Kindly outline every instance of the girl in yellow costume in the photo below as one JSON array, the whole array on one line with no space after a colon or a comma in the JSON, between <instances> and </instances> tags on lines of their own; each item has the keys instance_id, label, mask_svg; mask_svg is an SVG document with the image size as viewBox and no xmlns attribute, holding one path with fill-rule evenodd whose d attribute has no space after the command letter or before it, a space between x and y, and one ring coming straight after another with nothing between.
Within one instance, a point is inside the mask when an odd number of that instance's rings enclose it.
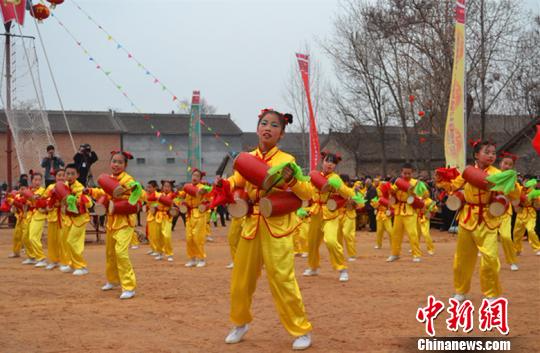
<instances>
[{"instance_id":1,"label":"girl in yellow costume","mask_svg":"<svg viewBox=\"0 0 540 353\"><path fill-rule=\"evenodd\" d=\"M357 207L356 203L352 200L348 200L345 205L345 207L340 208L340 230L339 234L342 239L339 243L343 244L347 251L348 256L347 261L351 262L356 261L357 256L356 245L356 229ZM356 192L360 192L359 188L354 191Z\"/></svg>"},{"instance_id":2,"label":"girl in yellow costume","mask_svg":"<svg viewBox=\"0 0 540 353\"><path fill-rule=\"evenodd\" d=\"M482 291L485 297L492 298L500 296L502 291L499 279L500 264L498 255L497 230L501 221L500 217L493 217L488 211L488 203L492 198L493 192L481 189L468 182L460 175L451 181L444 180L437 174L437 186L441 187L448 191L464 190L465 205L459 214L458 235L453 267L454 271L454 283L455 291L454 300L465 301L465 296L470 290L470 283L474 271L478 250L482 254L480 266L480 282ZM489 175L500 173L498 169L492 166L496 159L495 146L490 142L474 141L473 146L473 155L476 162L474 167L481 169Z\"/></svg>"},{"instance_id":3,"label":"girl in yellow costume","mask_svg":"<svg viewBox=\"0 0 540 353\"><path fill-rule=\"evenodd\" d=\"M62 251L65 251L62 247L62 234L63 230L62 217L60 206L60 201L55 199L53 192L56 183L65 183L65 169L59 169L55 171L55 183L49 185L46 190L46 196L49 200L47 209L49 210L47 220L48 224L47 235L47 248L48 264L46 267L47 270L51 270L58 266L59 266Z\"/></svg>"},{"instance_id":4,"label":"girl in yellow costume","mask_svg":"<svg viewBox=\"0 0 540 353\"><path fill-rule=\"evenodd\" d=\"M323 171L319 173L327 179L331 190L323 192L311 184L313 205L311 215L311 221L308 239L308 248L309 246L308 260L309 268L304 271L303 276L317 276L320 263L320 259L319 248L323 239L328 249L331 263L334 269L340 272L339 280L345 282L349 280L347 268L339 235L340 229L340 210L330 211L326 205L328 200L335 195L339 195L347 199L354 196L354 191L345 185L339 176L334 171L337 165L341 160L341 156L328 152L322 152L323 160Z\"/></svg>"},{"instance_id":5,"label":"girl in yellow costume","mask_svg":"<svg viewBox=\"0 0 540 353\"><path fill-rule=\"evenodd\" d=\"M136 277L129 256L128 249L136 222L136 213L126 214L114 214L109 212L107 217L106 232L106 273L107 283L100 289L107 291L114 289L120 282L122 289L122 293L119 299L129 299L134 297L136 285ZM111 202L118 200L129 200L136 189L140 189L143 198L145 197L142 187L128 174L125 171L129 160L134 159L130 153L123 151L113 151L110 164L112 172L111 177L119 182L119 183L126 191L117 199L112 199ZM106 193L101 189L90 189L92 196L96 199Z\"/></svg>"},{"instance_id":6,"label":"girl in yellow costume","mask_svg":"<svg viewBox=\"0 0 540 353\"><path fill-rule=\"evenodd\" d=\"M382 243L385 231L388 235L390 247L392 246L391 237L393 227L392 224L392 218L393 210L392 206L388 202L388 195L382 191L384 187L388 182L382 182L377 188L377 194L378 196L371 200L371 205L376 211L376 245L373 247L376 249L382 249Z\"/></svg>"},{"instance_id":7,"label":"girl in yellow costume","mask_svg":"<svg viewBox=\"0 0 540 353\"><path fill-rule=\"evenodd\" d=\"M513 211L512 206L509 206L506 213L501 218L501 224L498 230L503 251L505 255L506 262L510 265L510 269L514 271L520 270L517 264L517 258L516 251L512 237L512 231L511 224ZM503 152L499 166L502 171L513 169L518 156L505 152Z\"/></svg>"},{"instance_id":8,"label":"girl in yellow costume","mask_svg":"<svg viewBox=\"0 0 540 353\"><path fill-rule=\"evenodd\" d=\"M310 215L311 207L303 207L298 209L296 213L296 220L299 224L299 225L293 234L294 248L294 254L301 257L306 258L308 257L308 237L311 220Z\"/></svg>"},{"instance_id":9,"label":"girl in yellow costume","mask_svg":"<svg viewBox=\"0 0 540 353\"><path fill-rule=\"evenodd\" d=\"M429 197L424 200L425 204L425 208L418 212L418 232L419 242L421 237L423 237L427 247L428 255L434 255L434 247L430 232L430 219L432 213L437 212L436 203Z\"/></svg>"},{"instance_id":10,"label":"girl in yellow costume","mask_svg":"<svg viewBox=\"0 0 540 353\"><path fill-rule=\"evenodd\" d=\"M173 262L172 233L172 217L170 213L171 207L159 202L159 197L158 198L157 206L154 223L156 224L155 229L157 238L158 250L158 254L155 258L157 261L162 260L165 255L168 262ZM174 199L176 193L173 191L174 185L174 181L166 180L161 181L162 188L159 196L169 197L169 198Z\"/></svg>"},{"instance_id":11,"label":"girl in yellow costume","mask_svg":"<svg viewBox=\"0 0 540 353\"><path fill-rule=\"evenodd\" d=\"M11 211L14 215L16 219L16 224L14 230L12 241L12 253L7 257L12 258L19 258L20 254L23 244L23 234L28 232L27 211L27 205L25 205L26 201L23 197L19 192L14 192L9 194L8 193L6 200L9 206L11 206ZM27 189L26 181L22 181L25 183L19 186L20 191Z\"/></svg>"},{"instance_id":12,"label":"girl in yellow costume","mask_svg":"<svg viewBox=\"0 0 540 353\"><path fill-rule=\"evenodd\" d=\"M292 234L296 225L292 218L292 213L266 218L259 211L259 199L266 195L265 191L248 182L236 171L228 180L231 192L236 187L244 188L253 204L253 212L246 217L245 224L235 255L231 286L231 312L230 317L235 326L225 340L228 344L239 343L248 330L248 325L252 320L251 305L257 282L263 265L270 284L270 289L282 323L290 334L294 336L293 349L307 349L311 344L311 325L307 319L300 292L294 272L294 255ZM282 114L270 109L265 109L260 113L257 128L259 147L250 153L263 161L271 167L294 162L294 157L279 150L276 145L283 136L287 124L292 122L292 115ZM283 169L283 183L279 189L289 189L303 200L309 200L311 192L309 183L291 178L294 174L290 166ZM222 183L218 176L217 185Z\"/></svg>"},{"instance_id":13,"label":"girl in yellow costume","mask_svg":"<svg viewBox=\"0 0 540 353\"><path fill-rule=\"evenodd\" d=\"M406 231L408 235L413 257L413 262L420 262L422 253L419 246L418 223L418 216L419 210L414 208L407 203L407 199L412 193L401 190L394 184L389 192L395 197L396 203L394 206L394 222L391 236L392 248L392 252L386 261L393 262L400 258L403 236ZM401 178L408 182L412 188L416 187L418 180L412 178L414 168L411 164L406 163L402 166L401 173ZM425 199L426 195L417 195L417 196Z\"/></svg>"},{"instance_id":14,"label":"girl in yellow costume","mask_svg":"<svg viewBox=\"0 0 540 353\"><path fill-rule=\"evenodd\" d=\"M535 205L538 207L540 200L538 196L532 197L531 193L539 193L535 189L538 183L536 179L525 180L524 187L521 192L521 199L514 229L514 241L516 253L520 254L522 250L522 239L526 229L528 236L528 241L536 255L540 255L540 242L537 234L535 230L536 220L536 212Z\"/></svg>"},{"instance_id":15,"label":"girl in yellow costume","mask_svg":"<svg viewBox=\"0 0 540 353\"><path fill-rule=\"evenodd\" d=\"M205 244L208 231L207 225L208 217L207 212L201 212L198 208L206 197L209 187L201 183L202 178L207 174L196 168L192 172L192 184L200 191L194 196L190 195L183 191L179 192L179 196L184 199L184 202L187 208L186 221L186 249L189 260L184 267L206 267L206 261Z\"/></svg>"},{"instance_id":16,"label":"girl in yellow costume","mask_svg":"<svg viewBox=\"0 0 540 353\"><path fill-rule=\"evenodd\" d=\"M231 270L234 266L234 260L237 247L241 234L243 227L244 227L245 217L237 217L231 216L231 221L227 235L228 245L229 243L231 258L231 263L225 267Z\"/></svg>"},{"instance_id":17,"label":"girl in yellow costume","mask_svg":"<svg viewBox=\"0 0 540 353\"><path fill-rule=\"evenodd\" d=\"M44 224L47 218L45 188L41 186L42 182L42 175L39 173L34 173L31 178L32 185L31 190L34 195L30 201L31 204L29 213L30 215L30 221L28 229L27 252L29 259L22 264L35 264L35 267L40 268L47 266L46 258L43 251L42 238Z\"/></svg>"},{"instance_id":18,"label":"girl in yellow costume","mask_svg":"<svg viewBox=\"0 0 540 353\"><path fill-rule=\"evenodd\" d=\"M160 238L159 233L160 231L158 223L156 223L156 215L158 203L157 201L160 195L158 191L158 183L154 180L150 180L146 186L146 211L147 217L146 219L147 235L150 247L150 249L146 255L155 256L159 255L161 248L161 246L159 242Z\"/></svg>"},{"instance_id":19,"label":"girl in yellow costume","mask_svg":"<svg viewBox=\"0 0 540 353\"><path fill-rule=\"evenodd\" d=\"M90 220L89 209L92 207L93 203L90 197L83 194L84 186L77 180L79 173L76 164L70 164L65 167L66 175L66 183L72 193L65 199L66 206L64 210L66 217L65 224L67 235L67 247L70 257L70 265L62 268L61 271L65 273L69 273L73 270L73 275L80 276L88 274L87 265L86 261L83 256L86 232L86 226Z\"/></svg>"}]
</instances>

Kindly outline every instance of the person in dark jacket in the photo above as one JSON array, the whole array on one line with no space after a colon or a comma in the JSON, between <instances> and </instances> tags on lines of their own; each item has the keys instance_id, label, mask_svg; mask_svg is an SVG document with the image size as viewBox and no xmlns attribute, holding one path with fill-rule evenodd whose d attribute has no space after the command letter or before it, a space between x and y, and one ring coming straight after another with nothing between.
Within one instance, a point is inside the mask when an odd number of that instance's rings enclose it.
<instances>
[{"instance_id":1,"label":"person in dark jacket","mask_svg":"<svg viewBox=\"0 0 540 353\"><path fill-rule=\"evenodd\" d=\"M91 165L97 161L98 157L96 153L91 150L91 146L88 144L81 144L79 150L72 159L74 159L74 163L77 167L79 171L79 176L78 181L85 186L87 186L88 178L90 171Z\"/></svg>"},{"instance_id":2,"label":"person in dark jacket","mask_svg":"<svg viewBox=\"0 0 540 353\"><path fill-rule=\"evenodd\" d=\"M43 159L41 163L41 167L44 168L44 172L45 184L46 187L51 184L55 183L55 177L56 171L62 168L65 164L63 160L55 155L55 148L52 144L47 147L47 156Z\"/></svg>"}]
</instances>

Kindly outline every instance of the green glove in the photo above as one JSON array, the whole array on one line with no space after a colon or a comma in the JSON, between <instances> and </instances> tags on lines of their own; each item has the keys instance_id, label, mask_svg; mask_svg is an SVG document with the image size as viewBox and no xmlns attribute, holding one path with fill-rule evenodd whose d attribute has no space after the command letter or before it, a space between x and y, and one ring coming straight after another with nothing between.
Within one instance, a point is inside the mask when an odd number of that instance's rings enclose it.
<instances>
[{"instance_id":1,"label":"green glove","mask_svg":"<svg viewBox=\"0 0 540 353\"><path fill-rule=\"evenodd\" d=\"M134 205L138 202L142 195L142 191L143 191L142 185L138 182L137 181L133 181L129 183L128 182L127 186L132 189L131 193L128 200L129 204Z\"/></svg>"},{"instance_id":2,"label":"green glove","mask_svg":"<svg viewBox=\"0 0 540 353\"><path fill-rule=\"evenodd\" d=\"M372 199L371 198L371 202L378 202L379 201L379 197L377 196L375 197Z\"/></svg>"},{"instance_id":3,"label":"green glove","mask_svg":"<svg viewBox=\"0 0 540 353\"><path fill-rule=\"evenodd\" d=\"M517 172L514 170L507 170L502 172L490 175L485 179L494 185L491 188L492 191L498 191L502 192L507 195L515 189L517 178Z\"/></svg>"},{"instance_id":4,"label":"green glove","mask_svg":"<svg viewBox=\"0 0 540 353\"><path fill-rule=\"evenodd\" d=\"M299 208L296 212L297 216L301 218L304 218L308 216L310 214L303 208Z\"/></svg>"},{"instance_id":5,"label":"green glove","mask_svg":"<svg viewBox=\"0 0 540 353\"><path fill-rule=\"evenodd\" d=\"M343 182L339 176L333 176L328 179L328 184L333 188L336 190L338 190L343 184Z\"/></svg>"},{"instance_id":6,"label":"green glove","mask_svg":"<svg viewBox=\"0 0 540 353\"><path fill-rule=\"evenodd\" d=\"M212 187L208 185L203 185L202 188L204 190L208 193L212 191Z\"/></svg>"},{"instance_id":7,"label":"green glove","mask_svg":"<svg viewBox=\"0 0 540 353\"><path fill-rule=\"evenodd\" d=\"M356 193L351 199L357 204L362 205L366 203L366 201L364 197L361 193L356 192Z\"/></svg>"},{"instance_id":8,"label":"green glove","mask_svg":"<svg viewBox=\"0 0 540 353\"><path fill-rule=\"evenodd\" d=\"M531 191L528 195L528 199L529 201L537 198L540 197L540 190L535 190Z\"/></svg>"},{"instance_id":9,"label":"green glove","mask_svg":"<svg viewBox=\"0 0 540 353\"><path fill-rule=\"evenodd\" d=\"M67 209L70 212L74 213L78 213L77 204L77 197L74 195L70 195L66 197Z\"/></svg>"},{"instance_id":10,"label":"green glove","mask_svg":"<svg viewBox=\"0 0 540 353\"><path fill-rule=\"evenodd\" d=\"M414 193L419 197L422 197L428 190L427 186L424 182L420 181L418 181L414 189Z\"/></svg>"},{"instance_id":11,"label":"green glove","mask_svg":"<svg viewBox=\"0 0 540 353\"><path fill-rule=\"evenodd\" d=\"M269 175L273 175L277 173L282 171L289 163L290 162L284 162L280 164L272 167L268 170L267 174Z\"/></svg>"},{"instance_id":12,"label":"green glove","mask_svg":"<svg viewBox=\"0 0 540 353\"><path fill-rule=\"evenodd\" d=\"M529 180L523 185L527 188L531 188L535 187L537 183L538 183L536 179L531 179Z\"/></svg>"},{"instance_id":13,"label":"green glove","mask_svg":"<svg viewBox=\"0 0 540 353\"><path fill-rule=\"evenodd\" d=\"M293 174L296 180L305 182L310 181L310 177L308 176L303 175L303 174L302 170L300 166L294 162L290 162L289 165L293 171Z\"/></svg>"}]
</instances>

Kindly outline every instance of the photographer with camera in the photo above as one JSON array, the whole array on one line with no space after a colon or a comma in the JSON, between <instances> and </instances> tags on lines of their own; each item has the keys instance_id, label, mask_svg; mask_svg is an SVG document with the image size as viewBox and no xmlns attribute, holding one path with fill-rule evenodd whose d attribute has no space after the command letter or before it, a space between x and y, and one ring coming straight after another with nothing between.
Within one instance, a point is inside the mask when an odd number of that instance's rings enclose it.
<instances>
[{"instance_id":1,"label":"photographer with camera","mask_svg":"<svg viewBox=\"0 0 540 353\"><path fill-rule=\"evenodd\" d=\"M94 163L98 160L98 156L95 152L91 150L90 144L81 144L79 151L75 154L74 158L74 163L77 167L79 172L79 176L78 181L86 187L91 166Z\"/></svg>"},{"instance_id":2,"label":"photographer with camera","mask_svg":"<svg viewBox=\"0 0 540 353\"><path fill-rule=\"evenodd\" d=\"M55 148L52 144L47 147L47 156L43 159L41 163L41 167L45 169L44 173L45 181L45 185L46 187L51 184L55 183L55 177L56 171L65 166L65 164L63 160L55 155Z\"/></svg>"}]
</instances>

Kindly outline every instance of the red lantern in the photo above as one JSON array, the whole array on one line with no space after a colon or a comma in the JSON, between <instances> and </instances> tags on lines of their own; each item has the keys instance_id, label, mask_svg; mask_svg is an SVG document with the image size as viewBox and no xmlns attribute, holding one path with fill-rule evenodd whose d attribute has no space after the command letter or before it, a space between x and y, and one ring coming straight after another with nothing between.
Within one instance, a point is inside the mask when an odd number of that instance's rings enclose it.
<instances>
[{"instance_id":1,"label":"red lantern","mask_svg":"<svg viewBox=\"0 0 540 353\"><path fill-rule=\"evenodd\" d=\"M52 9L53 9L58 5L62 4L65 1L63 0L46 0L51 4L50 7Z\"/></svg>"},{"instance_id":2,"label":"red lantern","mask_svg":"<svg viewBox=\"0 0 540 353\"><path fill-rule=\"evenodd\" d=\"M421 118L425 116L425 112L423 111L419 111L418 114L419 117Z\"/></svg>"},{"instance_id":3,"label":"red lantern","mask_svg":"<svg viewBox=\"0 0 540 353\"><path fill-rule=\"evenodd\" d=\"M32 11L30 12L32 16L36 18L39 22L49 17L50 13L50 10L45 5L41 4L37 4L33 6L32 7Z\"/></svg>"},{"instance_id":4,"label":"red lantern","mask_svg":"<svg viewBox=\"0 0 540 353\"><path fill-rule=\"evenodd\" d=\"M409 95L409 102L412 104L415 100L415 96L413 95Z\"/></svg>"}]
</instances>

